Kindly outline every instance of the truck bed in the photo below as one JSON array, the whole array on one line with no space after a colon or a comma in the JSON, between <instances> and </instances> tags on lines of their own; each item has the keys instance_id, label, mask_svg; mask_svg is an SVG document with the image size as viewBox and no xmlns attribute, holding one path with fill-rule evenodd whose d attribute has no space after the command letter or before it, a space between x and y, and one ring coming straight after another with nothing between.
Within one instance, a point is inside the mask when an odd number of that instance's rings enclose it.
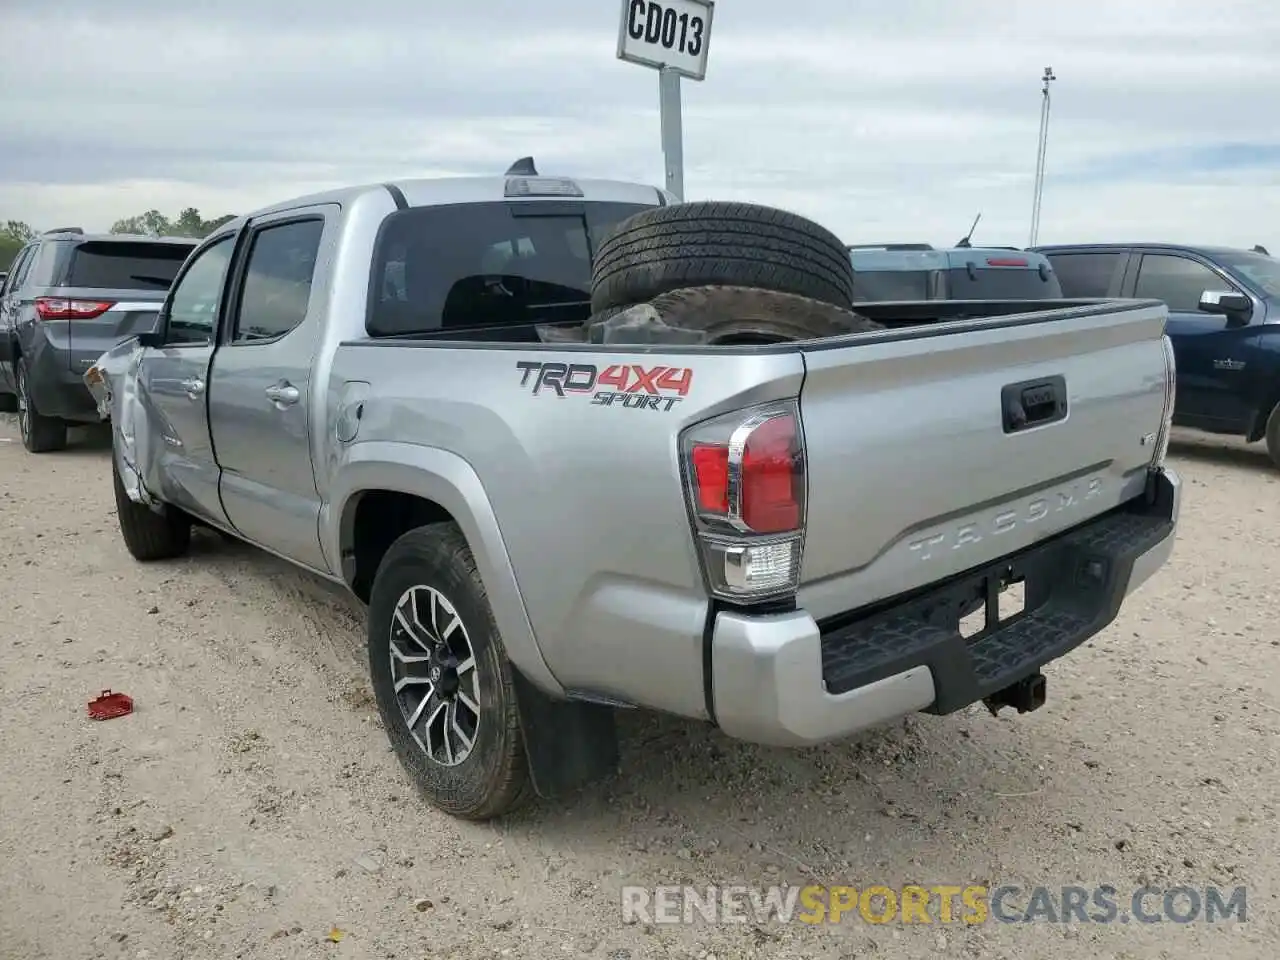
<instances>
[{"instance_id":1,"label":"truck bed","mask_svg":"<svg viewBox=\"0 0 1280 960\"><path fill-rule=\"evenodd\" d=\"M799 399L808 462L808 508L798 605L817 620L846 613L984 564L1094 517L1141 493L1165 406L1164 306L1147 300L1079 303L908 305L909 320L879 332L809 342L751 346L683 347L452 341L434 337L349 340L337 349L329 383L364 382L359 439L328 461L334 480L361 459L392 455L390 445L451 451L484 486L524 601L524 611L550 671L569 693L627 703L644 690L646 705L690 716L707 716L703 674L671 671L671 663L701 662L704 630L711 612L680 483L679 436L689 425L763 401ZM1049 423L1006 434L1001 392L1010 384L1037 384L1059 377L1066 412Z\"/></svg>"}]
</instances>

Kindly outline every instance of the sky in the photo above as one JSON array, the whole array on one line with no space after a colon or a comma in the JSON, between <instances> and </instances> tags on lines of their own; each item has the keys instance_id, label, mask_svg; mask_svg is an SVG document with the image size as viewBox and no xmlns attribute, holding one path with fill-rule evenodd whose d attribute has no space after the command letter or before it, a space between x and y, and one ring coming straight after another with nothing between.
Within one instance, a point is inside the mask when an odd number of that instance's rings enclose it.
<instances>
[{"instance_id":1,"label":"sky","mask_svg":"<svg viewBox=\"0 0 1280 960\"><path fill-rule=\"evenodd\" d=\"M705 81L682 83L686 198L753 201L793 210L821 222L850 243L897 241L954 244L982 212L974 243L1025 246L1029 233L1044 67L1055 69L1040 243L1145 240L1280 248L1280 4L1259 0L1032 3L1028 0L718 0ZM0 0L0 220L23 219L38 229L76 225L91 231L154 207L171 214L195 205L206 218L253 209L328 187L411 177L501 173L519 156L533 154L541 172L663 183L655 71L616 59L621 0L222 0L208 6L161 0Z\"/></svg>"}]
</instances>

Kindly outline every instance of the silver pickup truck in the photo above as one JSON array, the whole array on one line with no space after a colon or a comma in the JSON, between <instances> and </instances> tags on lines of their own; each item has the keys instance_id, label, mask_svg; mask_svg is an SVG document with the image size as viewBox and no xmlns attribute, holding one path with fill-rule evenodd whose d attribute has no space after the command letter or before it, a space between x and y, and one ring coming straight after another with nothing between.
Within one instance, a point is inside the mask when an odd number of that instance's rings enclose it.
<instances>
[{"instance_id":1,"label":"silver pickup truck","mask_svg":"<svg viewBox=\"0 0 1280 960\"><path fill-rule=\"evenodd\" d=\"M372 687L391 742L427 800L461 818L497 817L532 795L553 796L615 769L618 759L614 710L639 707L710 722L732 737L772 745L815 745L917 711L945 714L978 702L1030 711L1045 702L1043 667L1109 625L1123 601L1171 555L1179 506L1180 479L1164 466L1175 374L1162 304L1146 301L1016 304L885 304L867 332L808 340L677 345L545 341L532 324L581 324L590 313L592 255L617 223L672 199L652 187L616 182L493 177L370 185L286 202L221 226L193 252L171 289L158 330L116 347L85 377L115 431L114 479L122 538L139 561L170 559L186 551L194 524L234 535L348 588L366 604ZM1023 610L1006 613L1005 600L1020 591Z\"/></svg>"}]
</instances>

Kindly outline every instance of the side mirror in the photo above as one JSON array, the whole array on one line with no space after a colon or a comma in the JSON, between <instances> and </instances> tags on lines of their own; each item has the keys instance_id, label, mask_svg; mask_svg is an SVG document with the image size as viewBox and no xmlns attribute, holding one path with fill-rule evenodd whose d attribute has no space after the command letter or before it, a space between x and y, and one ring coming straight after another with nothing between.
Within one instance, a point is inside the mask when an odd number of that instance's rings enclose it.
<instances>
[{"instance_id":1,"label":"side mirror","mask_svg":"<svg viewBox=\"0 0 1280 960\"><path fill-rule=\"evenodd\" d=\"M1198 306L1201 312L1226 316L1229 322L1236 326L1247 323L1252 313L1252 300L1245 294L1232 291L1220 291L1206 290L1201 295Z\"/></svg>"}]
</instances>

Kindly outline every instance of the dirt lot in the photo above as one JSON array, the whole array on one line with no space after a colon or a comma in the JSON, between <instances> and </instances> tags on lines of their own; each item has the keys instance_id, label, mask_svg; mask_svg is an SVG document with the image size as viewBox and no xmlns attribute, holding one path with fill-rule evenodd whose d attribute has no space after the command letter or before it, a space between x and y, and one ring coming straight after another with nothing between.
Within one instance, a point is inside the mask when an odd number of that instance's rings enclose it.
<instances>
[{"instance_id":1,"label":"dirt lot","mask_svg":"<svg viewBox=\"0 0 1280 960\"><path fill-rule=\"evenodd\" d=\"M152 567L132 563L117 536L103 435L77 438L66 453L33 457L22 450L11 416L0 420L0 564L6 612L0 646L0 958L34 958L613 958L809 958L969 956L1000 959L1280 957L1277 753L1279 749L1280 476L1256 449L1214 441L1180 441L1173 458L1189 482L1176 558L1093 644L1049 669L1050 703L1028 718L971 711L945 718L919 717L848 743L794 754L737 744L697 725L649 717L624 717L624 773L562 808L539 806L502 825L462 825L420 804L387 747L368 691L358 613L326 586L250 549L200 535L190 560ZM874 925L852 916L839 925L624 925L619 895L622 885L805 883L1115 885L1124 899L1137 886L1248 886L1247 923ZM106 687L132 694L135 715L101 724L86 720L85 702Z\"/></svg>"}]
</instances>

